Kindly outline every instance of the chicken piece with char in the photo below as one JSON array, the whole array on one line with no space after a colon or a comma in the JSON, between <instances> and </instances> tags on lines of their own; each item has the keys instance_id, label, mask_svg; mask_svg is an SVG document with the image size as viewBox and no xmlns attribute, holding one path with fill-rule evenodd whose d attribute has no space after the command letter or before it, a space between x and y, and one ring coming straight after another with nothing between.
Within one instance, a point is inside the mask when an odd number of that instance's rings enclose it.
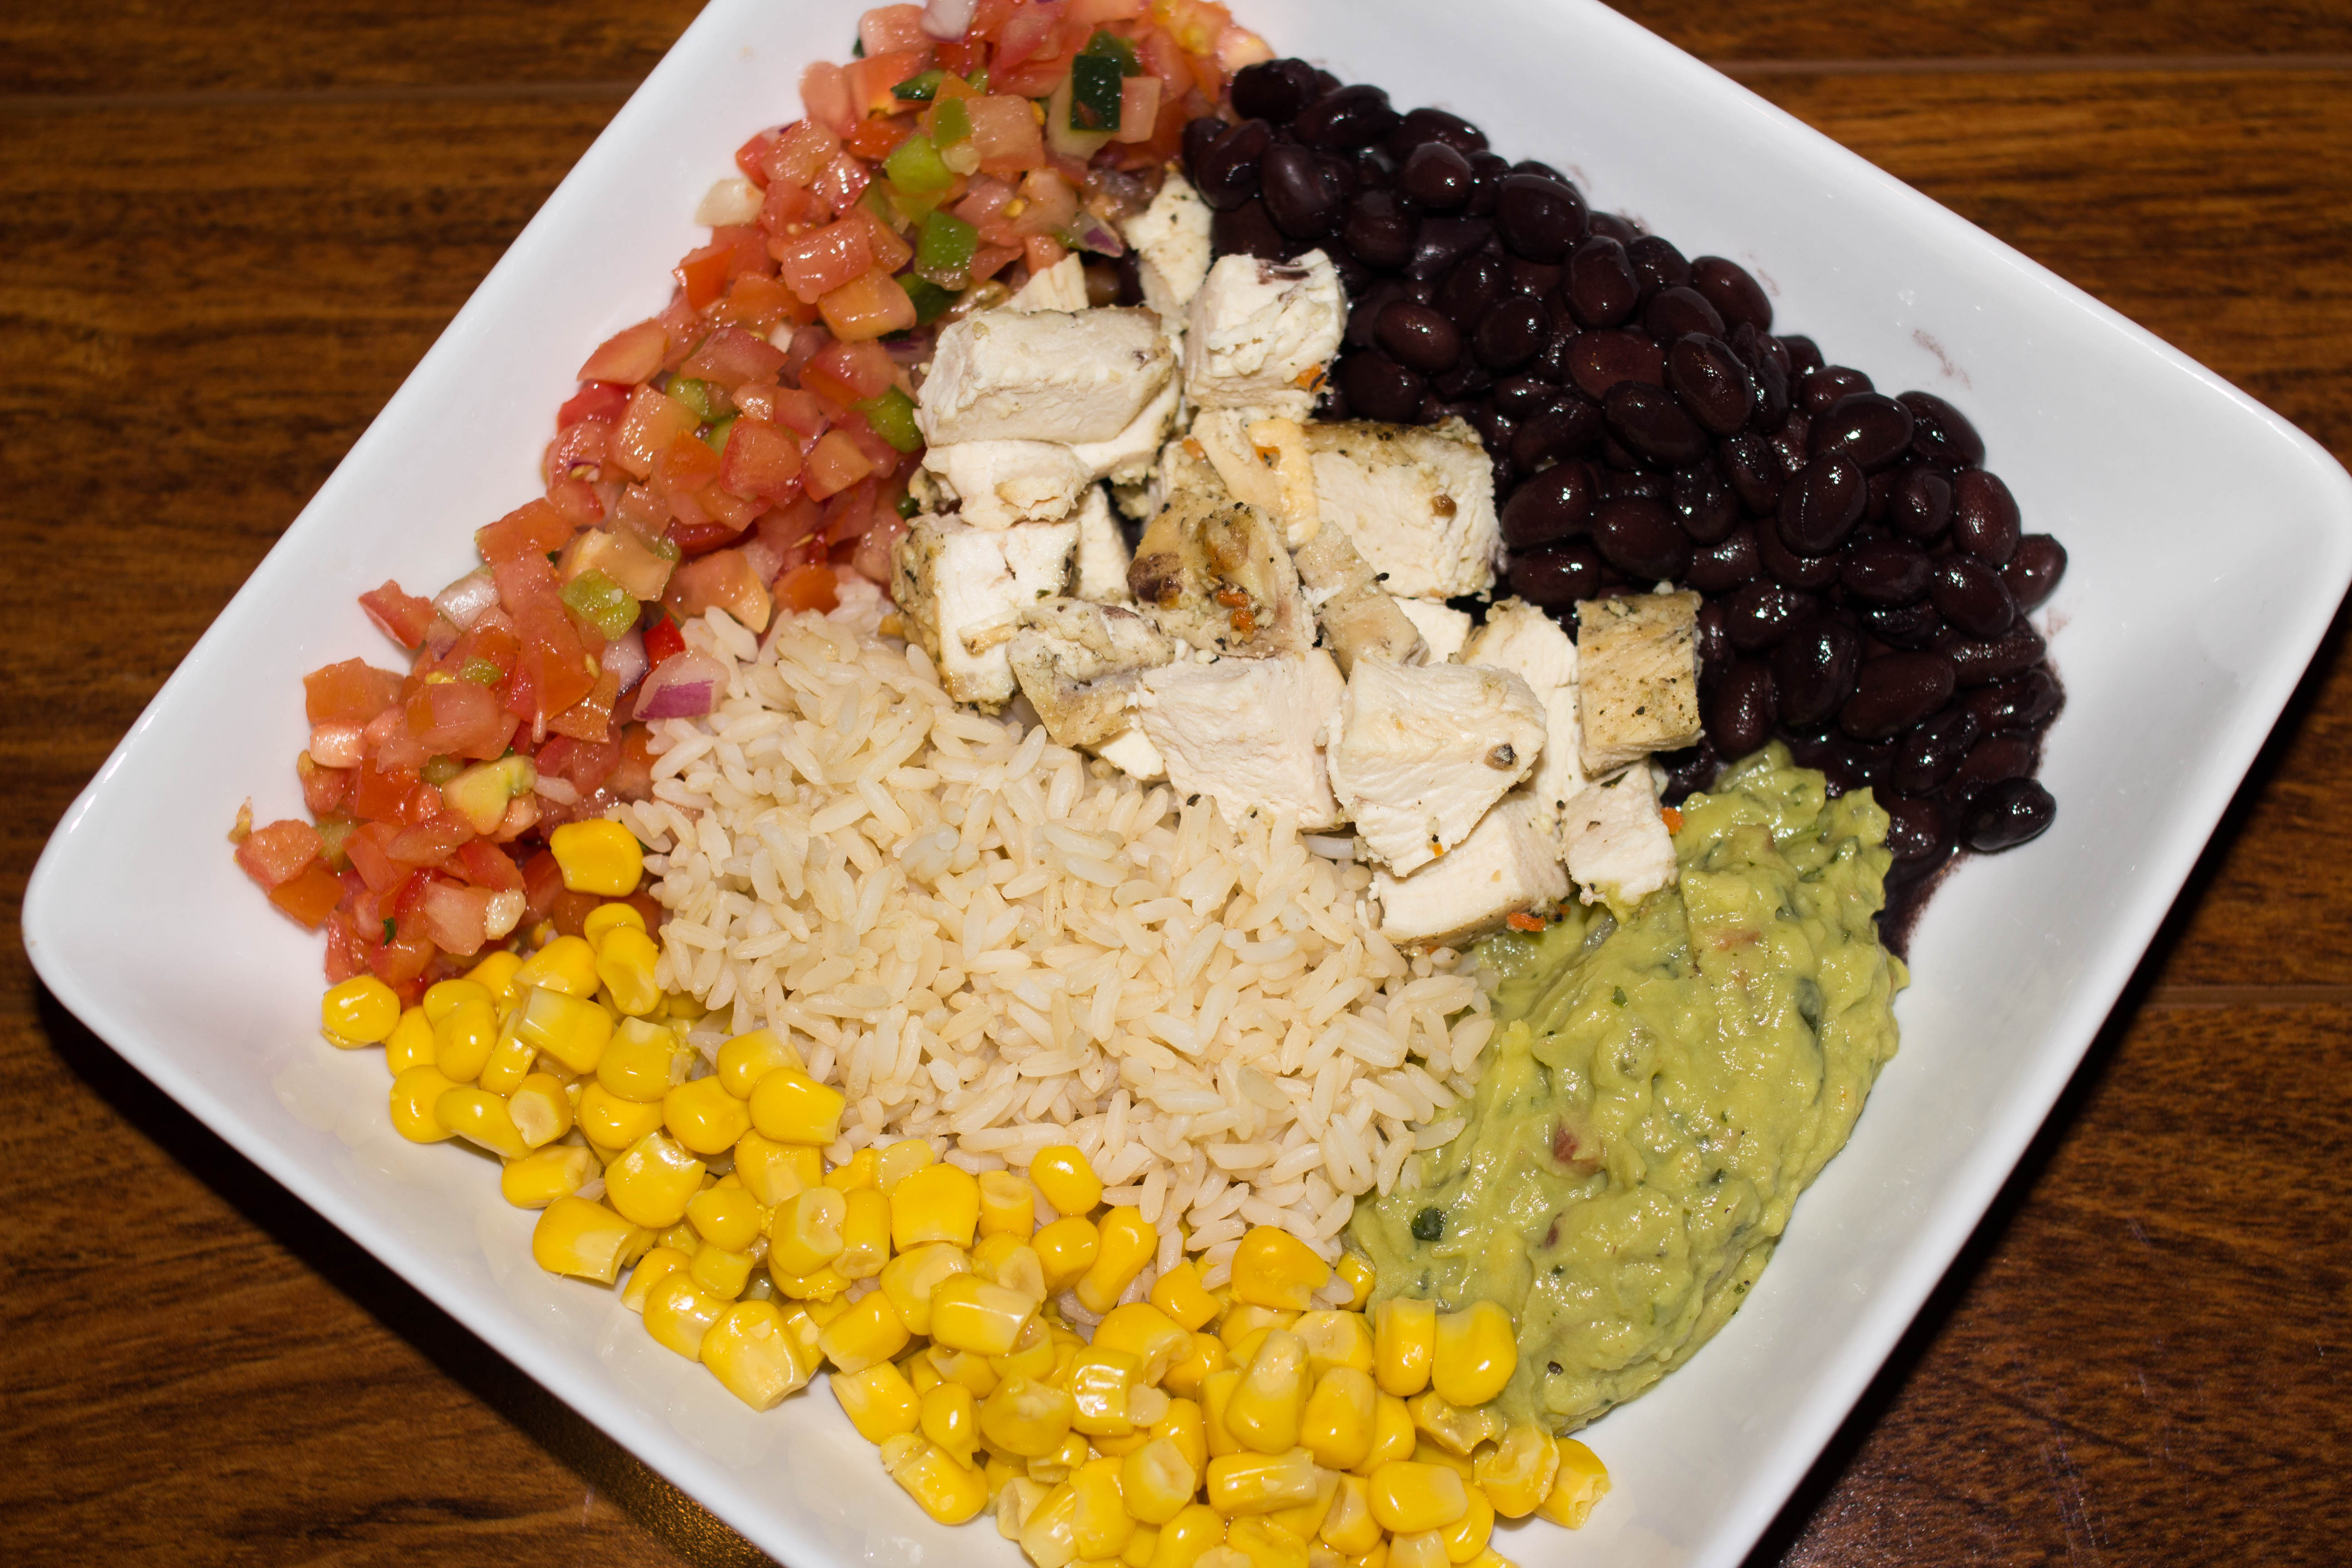
<instances>
[{"instance_id":1,"label":"chicken piece with char","mask_svg":"<svg viewBox=\"0 0 2352 1568\"><path fill-rule=\"evenodd\" d=\"M1305 426L1322 522L1343 529L1392 595L1435 600L1486 594L1491 587L1501 552L1500 524L1494 500L1492 466L1475 431L1460 420L1428 428L1364 422L1315 424Z\"/></svg>"},{"instance_id":2,"label":"chicken piece with char","mask_svg":"<svg viewBox=\"0 0 2352 1568\"><path fill-rule=\"evenodd\" d=\"M1701 732L1696 623L1702 598L1694 592L1624 595L1579 603L1578 700L1581 762L1586 773L1598 776L1652 753L1695 744Z\"/></svg>"},{"instance_id":3,"label":"chicken piece with char","mask_svg":"<svg viewBox=\"0 0 2352 1568\"><path fill-rule=\"evenodd\" d=\"M1276 525L1261 511L1234 499L1190 442L1181 440L1167 447L1162 458L1166 506L1145 528L1129 571L1129 585L1138 603L1161 631L1194 647L1256 658L1304 653L1315 641L1315 624L1300 592L1298 575Z\"/></svg>"},{"instance_id":4,"label":"chicken piece with char","mask_svg":"<svg viewBox=\"0 0 2352 1568\"><path fill-rule=\"evenodd\" d=\"M1130 727L1130 710L1144 670L1167 664L1175 656L1172 643L1130 609L1057 596L1024 608L1010 645L1009 660L1016 679L1055 743L1069 746L1100 746Z\"/></svg>"},{"instance_id":5,"label":"chicken piece with char","mask_svg":"<svg viewBox=\"0 0 2352 1568\"><path fill-rule=\"evenodd\" d=\"M1066 592L1079 533L1076 522L1032 523L1003 530L975 529L952 518L920 515L895 547L891 589L908 635L933 658L950 698L995 711L1010 700L1016 686L1006 648L1023 609Z\"/></svg>"}]
</instances>

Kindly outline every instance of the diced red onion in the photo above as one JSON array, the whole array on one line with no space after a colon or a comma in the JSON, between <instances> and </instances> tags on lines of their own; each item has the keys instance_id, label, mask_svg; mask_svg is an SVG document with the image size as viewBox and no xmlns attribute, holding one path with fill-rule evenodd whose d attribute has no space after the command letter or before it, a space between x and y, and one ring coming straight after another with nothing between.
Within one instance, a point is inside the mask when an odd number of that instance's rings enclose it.
<instances>
[{"instance_id":1,"label":"diced red onion","mask_svg":"<svg viewBox=\"0 0 2352 1568\"><path fill-rule=\"evenodd\" d=\"M950 40L961 39L969 29L976 9L977 0L929 0L925 8L921 25L924 32L934 38Z\"/></svg>"},{"instance_id":2,"label":"diced red onion","mask_svg":"<svg viewBox=\"0 0 2352 1568\"><path fill-rule=\"evenodd\" d=\"M1081 209L1070 226L1076 248L1112 258L1122 256L1126 247L1117 230L1091 212Z\"/></svg>"},{"instance_id":3,"label":"diced red onion","mask_svg":"<svg viewBox=\"0 0 2352 1568\"><path fill-rule=\"evenodd\" d=\"M447 585L433 601L436 609L461 629L469 629L485 610L496 605L499 601L497 586L489 570L485 567L477 569Z\"/></svg>"},{"instance_id":4,"label":"diced red onion","mask_svg":"<svg viewBox=\"0 0 2352 1568\"><path fill-rule=\"evenodd\" d=\"M633 691L647 672L650 664L644 646L642 629L633 626L620 637L606 646L602 659L603 668L615 674L619 682L618 690L622 695Z\"/></svg>"},{"instance_id":5,"label":"diced red onion","mask_svg":"<svg viewBox=\"0 0 2352 1568\"><path fill-rule=\"evenodd\" d=\"M638 693L635 712L638 720L703 716L711 711L718 696L725 690L726 672L718 660L699 650L690 649L668 658L647 675Z\"/></svg>"}]
</instances>

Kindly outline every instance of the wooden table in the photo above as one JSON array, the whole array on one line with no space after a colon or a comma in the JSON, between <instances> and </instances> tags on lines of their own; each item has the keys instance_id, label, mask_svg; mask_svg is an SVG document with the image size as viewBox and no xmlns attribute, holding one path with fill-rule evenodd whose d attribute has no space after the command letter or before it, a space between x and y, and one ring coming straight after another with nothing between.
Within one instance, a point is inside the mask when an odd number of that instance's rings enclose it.
<instances>
[{"instance_id":1,"label":"wooden table","mask_svg":"<svg viewBox=\"0 0 2352 1568\"><path fill-rule=\"evenodd\" d=\"M15 1111L0 1121L0 1558L8 1562L733 1563L760 1555L523 1377L152 1089L38 987L13 932L26 873L71 796L694 9L683 0L253 5L90 0L89 7L16 5L0 21L0 510L6 544L0 752L24 810L0 829L0 1066ZM2352 1082L2352 879L2324 870L2325 837L2352 832L2352 673L2340 621L2115 1017L1979 1233L1769 1535L1758 1560L1801 1563L2345 1562L2352 1531L2347 1085ZM2267 0L1883 0L1878 5L1627 0L1627 11L2179 344L2346 456L2352 456L2352 7Z\"/></svg>"}]
</instances>

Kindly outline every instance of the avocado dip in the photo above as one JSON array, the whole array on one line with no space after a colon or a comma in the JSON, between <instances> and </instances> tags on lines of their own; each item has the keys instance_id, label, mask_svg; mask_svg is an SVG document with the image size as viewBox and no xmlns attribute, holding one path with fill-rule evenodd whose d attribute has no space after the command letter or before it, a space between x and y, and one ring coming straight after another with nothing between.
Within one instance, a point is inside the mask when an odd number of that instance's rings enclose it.
<instances>
[{"instance_id":1,"label":"avocado dip","mask_svg":"<svg viewBox=\"0 0 2352 1568\"><path fill-rule=\"evenodd\" d=\"M1675 841L1680 883L1652 895L1620 925L1606 911L1574 910L1538 937L1497 935L1482 946L1481 961L1502 975L1495 1011L1502 1027L1461 1134L1421 1157L1421 1185L1359 1208L1350 1233L1378 1268L1374 1298L1433 1298L1447 1311L1484 1298L1502 1305L1517 1322L1518 1366L1500 1402L1506 1418L1572 1432L1680 1365L1728 1319L1764 1268L1798 1195L1845 1142L1878 1069L1897 1047L1891 1002L1908 973L1878 942L1888 819L1866 789L1827 800L1822 773L1796 767L1777 742L1684 803Z\"/></svg>"}]
</instances>

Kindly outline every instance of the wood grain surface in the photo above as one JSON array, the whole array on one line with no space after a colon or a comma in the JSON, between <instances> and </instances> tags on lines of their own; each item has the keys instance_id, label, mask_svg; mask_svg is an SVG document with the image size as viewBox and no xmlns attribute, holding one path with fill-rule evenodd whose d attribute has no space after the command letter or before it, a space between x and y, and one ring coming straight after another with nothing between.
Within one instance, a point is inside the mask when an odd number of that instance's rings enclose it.
<instances>
[{"instance_id":1,"label":"wood grain surface","mask_svg":"<svg viewBox=\"0 0 2352 1568\"><path fill-rule=\"evenodd\" d=\"M733 1563L764 1559L425 1302L152 1088L39 988L16 931L26 875L70 798L694 9L677 0L245 5L96 0L0 14L0 759L23 809L0 821L0 1074L11 1103L0 1142L0 1560L12 1563ZM1759 1550L1758 1563L2342 1563L2352 1557L2352 881L2328 853L2352 825L2352 675L2340 619L2116 1014L1978 1236ZM2251 0L1886 0L1866 7L1809 0L1619 0L1623 10L2093 292L2352 457L2352 5Z\"/></svg>"}]
</instances>

